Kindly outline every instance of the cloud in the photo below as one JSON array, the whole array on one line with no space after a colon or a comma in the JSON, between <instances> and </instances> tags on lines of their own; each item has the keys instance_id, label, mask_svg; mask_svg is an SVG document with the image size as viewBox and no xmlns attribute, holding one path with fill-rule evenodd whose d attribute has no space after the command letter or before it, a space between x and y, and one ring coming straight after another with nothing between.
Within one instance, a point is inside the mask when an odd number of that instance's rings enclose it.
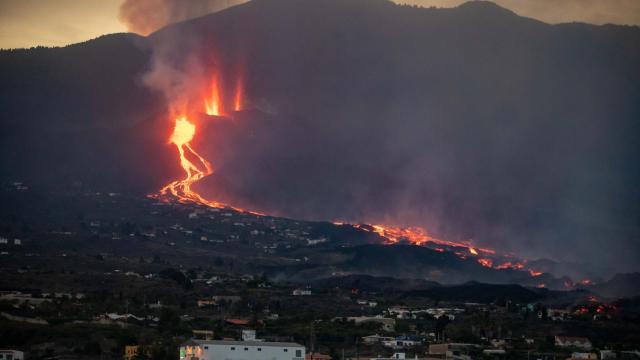
<instances>
[{"instance_id":1,"label":"cloud","mask_svg":"<svg viewBox=\"0 0 640 360\"><path fill-rule=\"evenodd\" d=\"M119 11L119 20L127 27L129 31L143 35L147 35L171 23L183 21L226 9L226 8L246 2L247 0L191 0L187 1L181 0L125 0L122 4Z\"/></svg>"}]
</instances>

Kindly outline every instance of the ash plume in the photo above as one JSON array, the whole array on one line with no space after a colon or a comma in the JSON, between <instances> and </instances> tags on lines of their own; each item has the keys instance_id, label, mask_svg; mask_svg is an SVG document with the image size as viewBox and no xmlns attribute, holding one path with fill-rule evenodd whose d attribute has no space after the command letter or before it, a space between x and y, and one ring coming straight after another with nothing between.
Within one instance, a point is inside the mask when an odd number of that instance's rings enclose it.
<instances>
[{"instance_id":1,"label":"ash plume","mask_svg":"<svg viewBox=\"0 0 640 360\"><path fill-rule=\"evenodd\" d=\"M119 10L119 20L126 25L129 31L143 35L147 35L165 26L173 23L190 19L223 10L229 7L246 2L247 0L125 0L122 4Z\"/></svg>"}]
</instances>

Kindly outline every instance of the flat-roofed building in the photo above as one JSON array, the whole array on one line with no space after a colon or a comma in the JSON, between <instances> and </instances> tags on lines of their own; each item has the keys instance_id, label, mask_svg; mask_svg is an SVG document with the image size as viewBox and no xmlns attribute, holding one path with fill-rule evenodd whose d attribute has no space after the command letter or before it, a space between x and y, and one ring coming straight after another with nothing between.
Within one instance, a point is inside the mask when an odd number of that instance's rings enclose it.
<instances>
[{"instance_id":1,"label":"flat-roofed building","mask_svg":"<svg viewBox=\"0 0 640 360\"><path fill-rule=\"evenodd\" d=\"M24 360L24 354L22 351L14 350L0 350L0 360Z\"/></svg>"},{"instance_id":2,"label":"flat-roofed building","mask_svg":"<svg viewBox=\"0 0 640 360\"><path fill-rule=\"evenodd\" d=\"M280 342L248 341L206 340L191 340L180 346L180 360L211 360L215 359L234 360L305 360L305 346L296 343Z\"/></svg>"}]
</instances>

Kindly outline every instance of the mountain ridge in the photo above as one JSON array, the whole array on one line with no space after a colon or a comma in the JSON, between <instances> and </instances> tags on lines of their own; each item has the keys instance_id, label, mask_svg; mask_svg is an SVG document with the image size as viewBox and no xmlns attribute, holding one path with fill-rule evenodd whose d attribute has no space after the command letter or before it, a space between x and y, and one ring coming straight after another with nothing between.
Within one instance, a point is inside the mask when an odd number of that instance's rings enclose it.
<instances>
[{"instance_id":1,"label":"mountain ridge","mask_svg":"<svg viewBox=\"0 0 640 360\"><path fill-rule=\"evenodd\" d=\"M90 43L51 51L0 52L0 104L5 111L0 125L2 179L11 180L101 183L147 195L181 173L172 149L166 143L171 124L163 95L146 87L141 79L151 68L152 48L166 39L175 59L186 53L209 60L209 51L216 52L214 64L231 78L238 64L244 65L248 102L255 108L274 110L263 122L239 123L235 133L218 134L215 124L200 145L219 171L201 184L205 195L252 208L311 219L348 219L372 222L388 219L401 225L421 225L443 238L475 240L529 256L567 254L569 261L605 261L627 269L635 267L633 239L638 230L632 220L638 212L636 181L640 176L636 161L639 70L638 28L579 25L549 25L510 15L508 21L476 26L474 7L433 11L369 2L302 2L293 10L269 5L288 1L261 1L168 27L148 38L126 37L102 38ZM607 254L598 251L610 237L625 239ZM227 178L224 189L215 183Z\"/></svg>"}]
</instances>

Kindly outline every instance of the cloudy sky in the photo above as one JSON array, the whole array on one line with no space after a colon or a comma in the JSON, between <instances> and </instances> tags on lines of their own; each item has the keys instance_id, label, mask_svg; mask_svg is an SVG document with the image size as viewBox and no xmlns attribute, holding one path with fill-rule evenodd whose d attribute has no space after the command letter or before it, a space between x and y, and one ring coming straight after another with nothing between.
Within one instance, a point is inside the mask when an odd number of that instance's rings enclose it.
<instances>
[{"instance_id":1,"label":"cloudy sky","mask_svg":"<svg viewBox=\"0 0 640 360\"><path fill-rule=\"evenodd\" d=\"M130 30L136 32L146 34L169 22L201 15L245 0L0 0L0 48L15 48L41 45L48 46L61 46L87 40L105 34ZM640 0L494 0L500 5L510 9L521 15L552 23L578 21L599 24L607 23L640 25ZM464 0L395 0L399 2L425 6L452 7L464 2Z\"/></svg>"}]
</instances>

